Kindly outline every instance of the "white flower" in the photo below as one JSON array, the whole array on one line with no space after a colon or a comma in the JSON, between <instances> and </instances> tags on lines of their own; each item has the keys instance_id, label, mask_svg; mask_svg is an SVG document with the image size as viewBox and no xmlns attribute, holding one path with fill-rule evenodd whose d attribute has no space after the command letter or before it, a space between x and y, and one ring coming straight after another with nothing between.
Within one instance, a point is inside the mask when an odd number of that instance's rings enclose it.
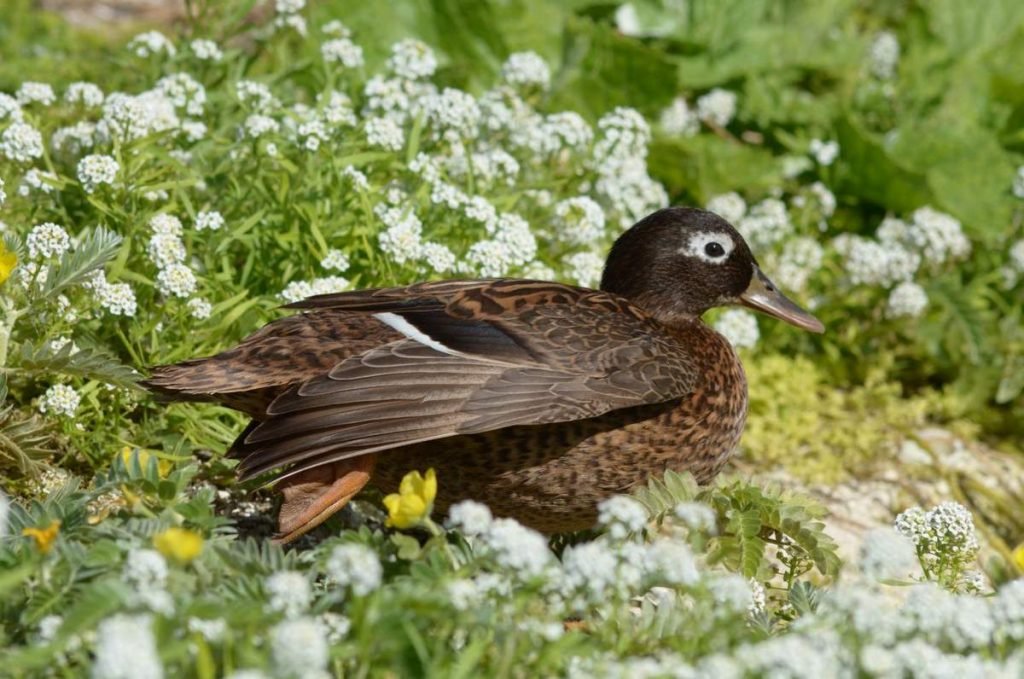
<instances>
[{"instance_id":1,"label":"white flower","mask_svg":"<svg viewBox=\"0 0 1024 679\"><path fill-rule=\"evenodd\" d=\"M964 564L973 560L979 548L971 513L963 506L955 502L945 502L926 512L916 506L898 515L894 524L896 530L913 541L920 552L936 556L943 555L951 556Z\"/></svg>"},{"instance_id":2,"label":"white flower","mask_svg":"<svg viewBox=\"0 0 1024 679\"><path fill-rule=\"evenodd\" d=\"M712 576L708 579L707 586L715 602L720 605L716 609L716 613L721 613L727 615L746 614L754 602L754 597L749 581L738 574L729 573Z\"/></svg>"},{"instance_id":3,"label":"white flower","mask_svg":"<svg viewBox=\"0 0 1024 679\"><path fill-rule=\"evenodd\" d=\"M0 92L0 121L9 118L13 122L22 121L23 115L20 105L14 97L5 93Z\"/></svg>"},{"instance_id":4,"label":"white flower","mask_svg":"<svg viewBox=\"0 0 1024 679\"><path fill-rule=\"evenodd\" d=\"M835 196L829 188L823 182L817 181L810 185L810 190L812 194L817 200L823 217L827 218L833 215L837 206L837 202Z\"/></svg>"},{"instance_id":5,"label":"white flower","mask_svg":"<svg viewBox=\"0 0 1024 679\"><path fill-rule=\"evenodd\" d=\"M51 147L56 151L66 153L70 155L76 155L93 146L96 124L88 121L81 121L71 126L59 128L51 135Z\"/></svg>"},{"instance_id":6,"label":"white flower","mask_svg":"<svg viewBox=\"0 0 1024 679\"><path fill-rule=\"evenodd\" d=\"M2 178L0 178L0 207L6 201L7 195L4 189L4 182Z\"/></svg>"},{"instance_id":7,"label":"white flower","mask_svg":"<svg viewBox=\"0 0 1024 679\"><path fill-rule=\"evenodd\" d=\"M898 285L890 292L886 307L886 315L891 318L901 318L905 317L914 318L919 317L927 306L928 298L924 289L919 285L911 281L904 281Z\"/></svg>"},{"instance_id":8,"label":"white flower","mask_svg":"<svg viewBox=\"0 0 1024 679\"><path fill-rule=\"evenodd\" d=\"M1017 198L1024 199L1024 164L1023 166L1018 167L1012 183L1012 192Z\"/></svg>"},{"instance_id":9,"label":"white flower","mask_svg":"<svg viewBox=\"0 0 1024 679\"><path fill-rule=\"evenodd\" d=\"M455 255L448 246L440 243L428 242L423 244L420 250L420 256L424 260L434 273L439 274L449 273L455 270L457 260Z\"/></svg>"},{"instance_id":10,"label":"white flower","mask_svg":"<svg viewBox=\"0 0 1024 679\"><path fill-rule=\"evenodd\" d=\"M327 573L341 587L351 586L353 594L357 596L366 596L380 587L383 573L382 567L376 552L368 547L358 544L345 544L334 548L326 564Z\"/></svg>"},{"instance_id":11,"label":"white flower","mask_svg":"<svg viewBox=\"0 0 1024 679\"><path fill-rule=\"evenodd\" d=\"M100 623L96 631L97 642L92 663L91 676L95 679L162 679L163 670L152 631L152 621L148 615L132 616L120 614L109 618Z\"/></svg>"},{"instance_id":12,"label":"white flower","mask_svg":"<svg viewBox=\"0 0 1024 679\"><path fill-rule=\"evenodd\" d=\"M26 241L29 257L33 259L39 258L46 259L52 257L60 257L71 248L70 238L64 228L52 222L45 222L34 227L28 235Z\"/></svg>"},{"instance_id":13,"label":"white flower","mask_svg":"<svg viewBox=\"0 0 1024 679\"><path fill-rule=\"evenodd\" d=\"M610 593L619 591L621 583L619 570L620 560L605 541L597 540L568 547L563 554L562 563L564 574L564 585L568 591L581 593L584 598L594 602L605 600Z\"/></svg>"},{"instance_id":14,"label":"white flower","mask_svg":"<svg viewBox=\"0 0 1024 679\"><path fill-rule=\"evenodd\" d=\"M306 281L293 281L280 293L280 297L287 302L293 302L313 296L343 291L349 287L349 281L341 276L328 276Z\"/></svg>"},{"instance_id":15,"label":"white flower","mask_svg":"<svg viewBox=\"0 0 1024 679\"><path fill-rule=\"evenodd\" d=\"M206 101L206 92L204 86L186 73L177 73L161 78L156 84L155 89L162 93L176 108L184 108L189 115L202 115Z\"/></svg>"},{"instance_id":16,"label":"white flower","mask_svg":"<svg viewBox=\"0 0 1024 679\"><path fill-rule=\"evenodd\" d=\"M277 14L292 14L300 12L305 6L305 0L275 0L275 9Z\"/></svg>"},{"instance_id":17,"label":"white flower","mask_svg":"<svg viewBox=\"0 0 1024 679\"><path fill-rule=\"evenodd\" d=\"M341 176L349 180L355 188L365 191L369 189L369 182L366 175L361 171L352 166L347 166L341 171Z\"/></svg>"},{"instance_id":18,"label":"white flower","mask_svg":"<svg viewBox=\"0 0 1024 679\"><path fill-rule=\"evenodd\" d=\"M349 258L343 251L336 249L329 249L325 255L320 261L320 266L325 269L343 272L347 270L349 266Z\"/></svg>"},{"instance_id":19,"label":"white flower","mask_svg":"<svg viewBox=\"0 0 1024 679\"><path fill-rule=\"evenodd\" d=\"M390 118L371 118L365 122L365 132L367 143L371 146L391 151L398 151L402 149L405 143L404 132L398 123Z\"/></svg>"},{"instance_id":20,"label":"white flower","mask_svg":"<svg viewBox=\"0 0 1024 679\"><path fill-rule=\"evenodd\" d=\"M278 121L266 115L256 113L249 115L245 120L243 124L243 128L246 134L251 138L255 139L267 134L273 134L278 132L280 128Z\"/></svg>"},{"instance_id":21,"label":"white flower","mask_svg":"<svg viewBox=\"0 0 1024 679\"><path fill-rule=\"evenodd\" d=\"M741 309L728 309L722 313L714 325L715 330L722 334L736 348L750 348L756 345L759 339L760 335L756 317L751 313Z\"/></svg>"},{"instance_id":22,"label":"white flower","mask_svg":"<svg viewBox=\"0 0 1024 679\"><path fill-rule=\"evenodd\" d=\"M486 531L482 534L483 541L500 566L523 579L539 576L552 561L552 555L548 548L547 540L539 533L511 519L501 518L493 521Z\"/></svg>"},{"instance_id":23,"label":"white flower","mask_svg":"<svg viewBox=\"0 0 1024 679\"><path fill-rule=\"evenodd\" d=\"M279 14L275 17L274 24L276 28L292 29L302 36L306 36L308 31L307 24L305 18L298 14L293 13L287 14Z\"/></svg>"},{"instance_id":24,"label":"white flower","mask_svg":"<svg viewBox=\"0 0 1024 679\"><path fill-rule=\"evenodd\" d=\"M318 622L320 623L326 632L327 640L329 644L336 644L341 642L348 633L351 628L351 621L346 617L342 615L328 611L320 615Z\"/></svg>"},{"instance_id":25,"label":"white flower","mask_svg":"<svg viewBox=\"0 0 1024 679\"><path fill-rule=\"evenodd\" d=\"M45 106L53 104L57 99L52 87L48 84L39 82L25 81L19 88L15 95L19 104L23 106L27 104L37 102Z\"/></svg>"},{"instance_id":26,"label":"white flower","mask_svg":"<svg viewBox=\"0 0 1024 679\"><path fill-rule=\"evenodd\" d=\"M18 193L20 196L27 197L34 191L38 191L48 195L53 192L55 188L54 184L58 182L58 176L51 172L32 168L25 173L19 186Z\"/></svg>"},{"instance_id":27,"label":"white flower","mask_svg":"<svg viewBox=\"0 0 1024 679\"><path fill-rule=\"evenodd\" d=\"M279 103L265 84L248 80L241 80L236 83L236 93L240 102L257 112L266 112L277 107Z\"/></svg>"},{"instance_id":28,"label":"white flower","mask_svg":"<svg viewBox=\"0 0 1024 679\"><path fill-rule=\"evenodd\" d=\"M432 76L437 68L437 61L432 49L419 40L407 39L392 45L391 55L387 61L387 67L389 71L400 78L415 80Z\"/></svg>"},{"instance_id":29,"label":"white flower","mask_svg":"<svg viewBox=\"0 0 1024 679\"><path fill-rule=\"evenodd\" d=\"M901 50L900 44L897 38L891 31L880 31L874 37L871 44L869 54L869 70L876 77L884 80L891 79L895 74L899 62Z\"/></svg>"},{"instance_id":30,"label":"white flower","mask_svg":"<svg viewBox=\"0 0 1024 679\"><path fill-rule=\"evenodd\" d=\"M272 574L264 580L264 586L269 596L268 607L270 611L280 612L290 619L302 614L308 609L312 599L312 592L307 578L301 573L294 571L283 571Z\"/></svg>"},{"instance_id":31,"label":"white flower","mask_svg":"<svg viewBox=\"0 0 1024 679\"><path fill-rule=\"evenodd\" d=\"M198 320L203 320L209 318L212 312L212 306L210 302L204 299L196 297L188 300L186 306L192 317Z\"/></svg>"},{"instance_id":32,"label":"white flower","mask_svg":"<svg viewBox=\"0 0 1024 679\"><path fill-rule=\"evenodd\" d=\"M919 562L912 542L905 536L888 527L880 527L866 533L861 544L859 555L859 568L866 576L874 580L904 580L919 572Z\"/></svg>"},{"instance_id":33,"label":"white flower","mask_svg":"<svg viewBox=\"0 0 1024 679\"><path fill-rule=\"evenodd\" d=\"M227 629L227 622L222 618L206 619L190 617L187 622L187 627L190 632L198 634L211 643L217 643L222 640Z\"/></svg>"},{"instance_id":34,"label":"white flower","mask_svg":"<svg viewBox=\"0 0 1024 679\"><path fill-rule=\"evenodd\" d=\"M83 283L83 287L91 290L101 306L114 315L134 316L137 308L136 299L133 291L127 283L110 284L102 271L95 271L91 279Z\"/></svg>"},{"instance_id":35,"label":"white flower","mask_svg":"<svg viewBox=\"0 0 1024 679\"><path fill-rule=\"evenodd\" d=\"M679 540L667 539L658 539L646 546L644 557L644 568L649 576L667 584L674 585L691 586L697 583L700 577L692 551L686 543Z\"/></svg>"},{"instance_id":36,"label":"white flower","mask_svg":"<svg viewBox=\"0 0 1024 679\"><path fill-rule=\"evenodd\" d=\"M673 511L674 515L688 527L692 530L701 531L712 533L716 531L717 525L717 515L711 507L705 504L696 502L683 502L676 505Z\"/></svg>"},{"instance_id":37,"label":"white flower","mask_svg":"<svg viewBox=\"0 0 1024 679\"><path fill-rule=\"evenodd\" d=\"M648 144L651 138L649 126L641 114L634 109L626 107L618 107L600 118L597 125L600 135L594 150L594 157L599 163L609 161L620 161L632 158L646 158Z\"/></svg>"},{"instance_id":38,"label":"white flower","mask_svg":"<svg viewBox=\"0 0 1024 679\"><path fill-rule=\"evenodd\" d=\"M908 230L908 238L915 245L920 248L925 259L935 265L944 263L950 259L958 259L968 256L972 245L963 233L960 222L947 214L926 206L914 211Z\"/></svg>"},{"instance_id":39,"label":"white flower","mask_svg":"<svg viewBox=\"0 0 1024 679\"><path fill-rule=\"evenodd\" d=\"M534 52L518 52L510 55L502 66L501 71L501 78L510 85L520 87L537 87L546 91L550 83L550 69L542 57Z\"/></svg>"},{"instance_id":40,"label":"white flower","mask_svg":"<svg viewBox=\"0 0 1024 679\"><path fill-rule=\"evenodd\" d=\"M647 511L641 503L627 496L621 495L615 495L599 503L598 508L598 524L606 528L610 537L616 540L622 540L632 533L638 533L643 530L647 523L648 517Z\"/></svg>"},{"instance_id":41,"label":"white flower","mask_svg":"<svg viewBox=\"0 0 1024 679\"><path fill-rule=\"evenodd\" d=\"M1018 643L1024 642L1024 578L1019 578L1003 585L996 594L992 601L992 617L996 621L995 634L997 641L1004 643L1010 641Z\"/></svg>"},{"instance_id":42,"label":"white flower","mask_svg":"<svg viewBox=\"0 0 1024 679\"><path fill-rule=\"evenodd\" d=\"M676 97L671 104L660 113L659 120L660 127L667 135L687 137L696 135L700 129L700 119L697 112L691 108L684 97Z\"/></svg>"},{"instance_id":43,"label":"white flower","mask_svg":"<svg viewBox=\"0 0 1024 679\"><path fill-rule=\"evenodd\" d=\"M787 241L780 256L772 264L772 276L783 289L799 291L804 289L809 278L819 270L824 256L824 250L814 239L807 237L799 237Z\"/></svg>"},{"instance_id":44,"label":"white flower","mask_svg":"<svg viewBox=\"0 0 1024 679\"><path fill-rule=\"evenodd\" d=\"M785 204L780 200L773 198L768 198L751 207L748 214L734 224L754 250L766 249L782 240L792 232L793 228Z\"/></svg>"},{"instance_id":45,"label":"white flower","mask_svg":"<svg viewBox=\"0 0 1024 679\"><path fill-rule=\"evenodd\" d=\"M156 282L158 288L163 295L168 296L172 295L181 298L187 298L195 292L197 283L194 273L188 266L182 263L174 262L159 271Z\"/></svg>"},{"instance_id":46,"label":"white flower","mask_svg":"<svg viewBox=\"0 0 1024 679\"><path fill-rule=\"evenodd\" d=\"M321 46L321 55L325 62L330 63L338 63L346 68L353 69L362 67L364 63L363 49L347 38L337 38L324 42Z\"/></svg>"},{"instance_id":47,"label":"white flower","mask_svg":"<svg viewBox=\"0 0 1024 679\"><path fill-rule=\"evenodd\" d=\"M132 549L129 553L123 569L123 578L132 585L137 602L155 613L168 614L173 613L174 603L168 592L164 589L168 573L166 561L157 551L149 549Z\"/></svg>"},{"instance_id":48,"label":"white flower","mask_svg":"<svg viewBox=\"0 0 1024 679\"><path fill-rule=\"evenodd\" d=\"M493 520L492 513L486 505L470 500L465 500L450 506L448 513L447 525L460 531L464 534L470 536L480 535L489 529Z\"/></svg>"},{"instance_id":49,"label":"white flower","mask_svg":"<svg viewBox=\"0 0 1024 679\"><path fill-rule=\"evenodd\" d=\"M338 20L331 20L321 26L321 30L325 35L346 38L351 36L351 30L340 21Z\"/></svg>"},{"instance_id":50,"label":"white flower","mask_svg":"<svg viewBox=\"0 0 1024 679\"><path fill-rule=\"evenodd\" d=\"M509 247L500 241L487 239L479 241L471 245L466 255L466 259L480 276L487 277L499 277L507 274L512 265L512 257Z\"/></svg>"},{"instance_id":51,"label":"white flower","mask_svg":"<svg viewBox=\"0 0 1024 679\"><path fill-rule=\"evenodd\" d=\"M102 184L112 185L120 168L116 160L109 155L93 154L84 157L77 165L77 175L86 193L92 193Z\"/></svg>"},{"instance_id":52,"label":"white flower","mask_svg":"<svg viewBox=\"0 0 1024 679\"><path fill-rule=\"evenodd\" d=\"M719 127L725 127L731 122L736 113L737 101L737 95L730 91L716 88L697 99L697 116L706 123L713 124Z\"/></svg>"},{"instance_id":53,"label":"white flower","mask_svg":"<svg viewBox=\"0 0 1024 679\"><path fill-rule=\"evenodd\" d=\"M71 386L64 384L53 384L43 395L38 405L40 412L53 414L70 418L74 416L82 398Z\"/></svg>"},{"instance_id":54,"label":"white flower","mask_svg":"<svg viewBox=\"0 0 1024 679\"><path fill-rule=\"evenodd\" d=\"M809 146L809 154L822 166L831 166L838 156L840 149L838 142L832 141L824 141L817 139L812 139Z\"/></svg>"},{"instance_id":55,"label":"white flower","mask_svg":"<svg viewBox=\"0 0 1024 679\"><path fill-rule=\"evenodd\" d=\"M184 244L178 235L172 232L161 232L157 231L150 239L147 245L147 254L157 267L162 269L174 264L183 262L186 256L186 250Z\"/></svg>"},{"instance_id":56,"label":"white flower","mask_svg":"<svg viewBox=\"0 0 1024 679\"><path fill-rule=\"evenodd\" d=\"M220 62L223 57L223 53L215 41L207 39L197 39L190 42L190 49L197 59L204 61Z\"/></svg>"},{"instance_id":57,"label":"white flower","mask_svg":"<svg viewBox=\"0 0 1024 679\"><path fill-rule=\"evenodd\" d=\"M224 226L225 222L224 218L219 211L201 211L196 214L195 221L195 227L197 231L209 230L214 231L218 230Z\"/></svg>"},{"instance_id":58,"label":"white flower","mask_svg":"<svg viewBox=\"0 0 1024 679\"><path fill-rule=\"evenodd\" d=\"M137 35L128 43L127 48L137 56L141 58L145 58L162 53L168 56L174 56L176 52L175 47L168 38L158 31L148 31Z\"/></svg>"},{"instance_id":59,"label":"white flower","mask_svg":"<svg viewBox=\"0 0 1024 679\"><path fill-rule=\"evenodd\" d=\"M42 156L43 152L42 134L29 124L21 122L14 122L4 130L0 138L0 154L15 162L25 163Z\"/></svg>"},{"instance_id":60,"label":"white flower","mask_svg":"<svg viewBox=\"0 0 1024 679\"><path fill-rule=\"evenodd\" d=\"M579 245L593 244L604 236L605 216L603 211L597 203L585 195L561 201L555 205L555 234L558 239L570 244Z\"/></svg>"},{"instance_id":61,"label":"white flower","mask_svg":"<svg viewBox=\"0 0 1024 679\"><path fill-rule=\"evenodd\" d=\"M726 221L734 225L739 224L740 220L746 215L747 207L746 201L737 192L730 192L718 195L711 198L706 205L707 210L716 214Z\"/></svg>"},{"instance_id":62,"label":"white flower","mask_svg":"<svg viewBox=\"0 0 1024 679\"><path fill-rule=\"evenodd\" d=\"M480 122L481 112L476 100L469 93L453 88L446 88L439 93L427 96L418 105L426 115L428 122L440 132L449 132L460 137L474 137Z\"/></svg>"},{"instance_id":63,"label":"white flower","mask_svg":"<svg viewBox=\"0 0 1024 679\"><path fill-rule=\"evenodd\" d=\"M567 266L568 275L580 286L588 288L596 288L600 282L604 264L603 258L592 252L587 251L575 253L566 258L565 262Z\"/></svg>"},{"instance_id":64,"label":"white flower","mask_svg":"<svg viewBox=\"0 0 1024 679\"><path fill-rule=\"evenodd\" d=\"M329 649L323 626L316 621L304 617L286 620L274 626L270 631L270 644L273 663L279 677L290 677L299 678L320 676L328 663Z\"/></svg>"},{"instance_id":65,"label":"white flower","mask_svg":"<svg viewBox=\"0 0 1024 679\"><path fill-rule=\"evenodd\" d=\"M839 253L844 256L844 267L854 285L867 284L889 286L901 281L909 280L920 267L921 256L896 242L881 242L844 234L834 239L834 245Z\"/></svg>"}]
</instances>

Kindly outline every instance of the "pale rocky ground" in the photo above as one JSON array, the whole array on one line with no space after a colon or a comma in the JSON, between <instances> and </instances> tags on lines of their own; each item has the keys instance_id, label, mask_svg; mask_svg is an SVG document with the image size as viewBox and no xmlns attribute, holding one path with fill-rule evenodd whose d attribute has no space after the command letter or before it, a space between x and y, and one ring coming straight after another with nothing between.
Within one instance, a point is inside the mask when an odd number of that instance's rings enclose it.
<instances>
[{"instance_id":1,"label":"pale rocky ground","mask_svg":"<svg viewBox=\"0 0 1024 679\"><path fill-rule=\"evenodd\" d=\"M997 534L991 526L1003 527L1018 536L1024 532L1024 460L1018 455L1003 453L976 441L964 441L949 431L939 428L925 428L905 441L890 465L871 475L829 485L809 485L795 479L784 470L770 472L752 471L754 478L775 480L784 487L810 496L828 508L827 533L837 541L841 558L854 562L864 534L872 528L891 524L897 514L914 505L927 509L945 501L955 500L968 507L975 516L979 537L983 545L982 560L1000 553L1006 559L1015 545L1006 543L1006 536Z\"/></svg>"}]
</instances>

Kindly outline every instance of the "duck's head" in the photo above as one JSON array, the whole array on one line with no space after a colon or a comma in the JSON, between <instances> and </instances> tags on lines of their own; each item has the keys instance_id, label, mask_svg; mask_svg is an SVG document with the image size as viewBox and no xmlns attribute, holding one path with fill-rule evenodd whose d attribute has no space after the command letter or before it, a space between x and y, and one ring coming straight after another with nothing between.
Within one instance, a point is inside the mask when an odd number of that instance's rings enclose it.
<instances>
[{"instance_id":1,"label":"duck's head","mask_svg":"<svg viewBox=\"0 0 1024 679\"><path fill-rule=\"evenodd\" d=\"M618 238L609 253L600 289L627 297L656 317L668 321L674 318L699 316L712 307L730 305L743 305L773 316L802 329L820 333L824 331L823 324L784 295L760 269L746 242L734 227L716 214L696 208L673 207L657 211L637 223Z\"/></svg>"}]
</instances>

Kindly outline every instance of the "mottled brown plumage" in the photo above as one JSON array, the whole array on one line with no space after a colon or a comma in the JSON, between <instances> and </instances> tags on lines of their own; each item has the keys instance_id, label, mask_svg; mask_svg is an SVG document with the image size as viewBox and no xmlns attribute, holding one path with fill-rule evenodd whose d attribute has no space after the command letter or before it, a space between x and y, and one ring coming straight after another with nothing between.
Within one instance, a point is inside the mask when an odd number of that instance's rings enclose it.
<instances>
[{"instance_id":1,"label":"mottled brown plumage","mask_svg":"<svg viewBox=\"0 0 1024 679\"><path fill-rule=\"evenodd\" d=\"M741 236L722 219L701 210L674 208L654 213L621 236L610 253L600 291L547 282L516 280L447 281L317 296L291 306L310 311L273 322L224 354L155 369L148 387L178 398L216 401L249 413L255 419L231 448L246 478L280 468L279 485L285 496L280 525L285 539L294 539L338 510L370 479L390 492L408 470L433 467L438 471L440 508L467 497L485 502L496 512L550 533L592 525L600 499L629 490L667 469L692 472L702 483L715 477L738 441L746 417L746 383L740 362L728 342L698 318L708 307L744 303L804 328L820 332L820 324L779 293L761 272Z\"/></svg>"}]
</instances>

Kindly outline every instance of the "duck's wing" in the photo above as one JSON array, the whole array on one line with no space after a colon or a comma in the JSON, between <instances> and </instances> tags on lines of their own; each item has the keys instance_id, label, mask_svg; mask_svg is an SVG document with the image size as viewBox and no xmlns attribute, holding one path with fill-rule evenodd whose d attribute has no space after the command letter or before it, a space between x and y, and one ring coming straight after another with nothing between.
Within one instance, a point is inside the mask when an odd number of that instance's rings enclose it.
<instances>
[{"instance_id":1,"label":"duck's wing","mask_svg":"<svg viewBox=\"0 0 1024 679\"><path fill-rule=\"evenodd\" d=\"M237 442L233 454L241 458L246 477L286 465L294 465L285 476L323 464L423 441L520 425L552 423L592 417L616 409L671 400L691 392L696 379L692 351L634 305L620 297L596 291L545 282L498 280L448 282L321 296L293 305L298 307L342 309L370 314L405 337L343 360L329 372L291 388L273 401L264 420Z\"/></svg>"}]
</instances>

